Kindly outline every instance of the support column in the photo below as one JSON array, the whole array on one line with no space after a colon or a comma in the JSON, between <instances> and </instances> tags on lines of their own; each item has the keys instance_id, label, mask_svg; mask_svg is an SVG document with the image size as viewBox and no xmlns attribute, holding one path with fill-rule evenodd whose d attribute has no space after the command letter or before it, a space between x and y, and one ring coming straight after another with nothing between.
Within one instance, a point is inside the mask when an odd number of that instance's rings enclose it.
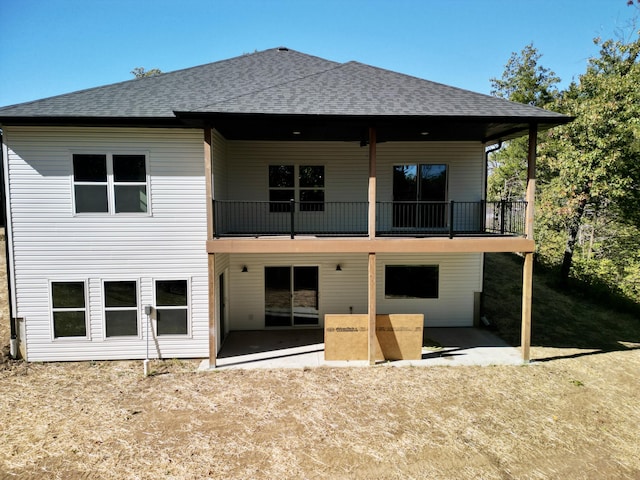
<instances>
[{"instance_id":1,"label":"support column","mask_svg":"<svg viewBox=\"0 0 640 480\"><path fill-rule=\"evenodd\" d=\"M532 307L533 258L533 252L526 252L524 257L523 278L522 313L521 336L521 346L522 358L524 362L529 362L530 358L530 350ZM531 124L529 130L529 137L527 169L527 180L526 199L527 203L526 214L525 233L527 239L533 240L534 236L534 215L535 203L536 163L537 129L537 124Z\"/></svg>"},{"instance_id":2,"label":"support column","mask_svg":"<svg viewBox=\"0 0 640 480\"><path fill-rule=\"evenodd\" d=\"M368 194L368 235L370 239L374 238L376 234L376 172L376 131L375 127L370 127L369 132L369 171Z\"/></svg>"},{"instance_id":3,"label":"support column","mask_svg":"<svg viewBox=\"0 0 640 480\"><path fill-rule=\"evenodd\" d=\"M532 307L532 286L533 264L533 253L526 253L524 258L523 277L523 289L522 312L521 339L521 348L522 358L524 362L529 362L530 358L530 345L531 329Z\"/></svg>"},{"instance_id":4,"label":"support column","mask_svg":"<svg viewBox=\"0 0 640 480\"><path fill-rule=\"evenodd\" d=\"M213 225L214 225L213 218L213 197L212 174L212 134L210 126L204 126L204 168L206 192L206 203L207 225L207 240L213 239L214 232Z\"/></svg>"},{"instance_id":5,"label":"support column","mask_svg":"<svg viewBox=\"0 0 640 480\"><path fill-rule=\"evenodd\" d=\"M525 234L527 239L533 239L534 229L535 192L536 180L536 157L537 135L537 124L531 124L529 130L527 168L527 177L526 194L525 198L527 203L526 212Z\"/></svg>"},{"instance_id":6,"label":"support column","mask_svg":"<svg viewBox=\"0 0 640 480\"><path fill-rule=\"evenodd\" d=\"M376 330L376 253L369 253L368 258L368 359L370 365L375 365L376 359L376 347L377 343Z\"/></svg>"},{"instance_id":7,"label":"support column","mask_svg":"<svg viewBox=\"0 0 640 480\"><path fill-rule=\"evenodd\" d=\"M368 256L368 359L370 365L375 365L376 359L376 347L377 343L376 328L376 254L372 251ZM369 168L368 201L368 233L369 239L374 239L376 235L376 149L377 143L375 127L369 127Z\"/></svg>"},{"instance_id":8,"label":"support column","mask_svg":"<svg viewBox=\"0 0 640 480\"><path fill-rule=\"evenodd\" d=\"M215 254L208 254L208 301L209 353L209 368L215 368L217 359L216 324L216 315L215 286L216 281L215 270ZM212 134L210 126L205 125L204 130L204 140L203 144L204 156L204 168L206 192L207 240L213 239L214 232L213 225L213 198L212 175Z\"/></svg>"},{"instance_id":9,"label":"support column","mask_svg":"<svg viewBox=\"0 0 640 480\"><path fill-rule=\"evenodd\" d=\"M209 306L208 304L209 314L208 318L209 320L209 368L215 368L217 361L216 323L216 307L215 282L216 278L215 271L215 254L212 253L207 255L208 259L208 287Z\"/></svg>"}]
</instances>

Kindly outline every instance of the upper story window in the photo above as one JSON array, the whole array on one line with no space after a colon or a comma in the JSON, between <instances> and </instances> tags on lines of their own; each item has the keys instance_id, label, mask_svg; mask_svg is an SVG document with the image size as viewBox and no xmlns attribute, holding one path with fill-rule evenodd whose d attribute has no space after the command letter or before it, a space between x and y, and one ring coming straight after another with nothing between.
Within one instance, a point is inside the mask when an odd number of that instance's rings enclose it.
<instances>
[{"instance_id":1,"label":"upper story window","mask_svg":"<svg viewBox=\"0 0 640 480\"><path fill-rule=\"evenodd\" d=\"M290 212L290 200L299 201L299 211L324 211L325 191L325 185L324 166L313 166L303 165L299 166L289 165L269 165L269 192L270 212Z\"/></svg>"},{"instance_id":2,"label":"upper story window","mask_svg":"<svg viewBox=\"0 0 640 480\"><path fill-rule=\"evenodd\" d=\"M147 159L145 154L73 154L73 175L75 209L75 213L148 213L148 190Z\"/></svg>"}]
</instances>

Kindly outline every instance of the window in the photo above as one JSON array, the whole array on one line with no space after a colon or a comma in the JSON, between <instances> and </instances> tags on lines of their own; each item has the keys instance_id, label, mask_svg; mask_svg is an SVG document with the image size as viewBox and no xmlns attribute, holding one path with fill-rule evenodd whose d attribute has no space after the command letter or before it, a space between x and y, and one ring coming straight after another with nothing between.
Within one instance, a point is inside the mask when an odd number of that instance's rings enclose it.
<instances>
[{"instance_id":1,"label":"window","mask_svg":"<svg viewBox=\"0 0 640 480\"><path fill-rule=\"evenodd\" d=\"M269 165L269 190L270 212L291 212L290 200L299 200L299 211L324 211L324 189L325 185L324 176L324 166L301 166L297 167L298 174L296 178L296 167L292 165Z\"/></svg>"},{"instance_id":2,"label":"window","mask_svg":"<svg viewBox=\"0 0 640 480\"><path fill-rule=\"evenodd\" d=\"M156 299L157 335L184 335L188 334L188 286L186 280L158 280L156 283Z\"/></svg>"},{"instance_id":3,"label":"window","mask_svg":"<svg viewBox=\"0 0 640 480\"><path fill-rule=\"evenodd\" d=\"M146 156L142 154L73 154L73 160L75 213L148 213L148 190L146 169Z\"/></svg>"},{"instance_id":4,"label":"window","mask_svg":"<svg viewBox=\"0 0 640 480\"><path fill-rule=\"evenodd\" d=\"M433 266L414 265L406 266L391 266L387 265L385 268L385 298L393 299L420 298L438 298L439 294L439 266Z\"/></svg>"},{"instance_id":5,"label":"window","mask_svg":"<svg viewBox=\"0 0 640 480\"><path fill-rule=\"evenodd\" d=\"M294 166L269 166L269 190L270 212L290 212L290 200L295 199Z\"/></svg>"},{"instance_id":6,"label":"window","mask_svg":"<svg viewBox=\"0 0 640 480\"><path fill-rule=\"evenodd\" d=\"M52 311L54 338L67 337L87 337L86 318L85 287L85 282L81 281L75 282L51 282Z\"/></svg>"},{"instance_id":7,"label":"window","mask_svg":"<svg viewBox=\"0 0 640 480\"><path fill-rule=\"evenodd\" d=\"M106 337L125 336L138 336L138 312L137 289L137 282L133 281L104 281L105 321Z\"/></svg>"}]
</instances>

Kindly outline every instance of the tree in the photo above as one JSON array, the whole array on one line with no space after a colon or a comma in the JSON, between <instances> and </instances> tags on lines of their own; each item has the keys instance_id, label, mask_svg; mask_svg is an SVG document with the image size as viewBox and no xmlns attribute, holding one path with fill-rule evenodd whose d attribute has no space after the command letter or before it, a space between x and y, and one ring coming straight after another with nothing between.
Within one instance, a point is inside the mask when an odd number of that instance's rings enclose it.
<instances>
[{"instance_id":1,"label":"tree","mask_svg":"<svg viewBox=\"0 0 640 480\"><path fill-rule=\"evenodd\" d=\"M136 78L140 78L156 76L161 74L163 73L160 69L154 68L146 71L144 67L135 67L130 73L134 75Z\"/></svg>"},{"instance_id":2,"label":"tree","mask_svg":"<svg viewBox=\"0 0 640 480\"><path fill-rule=\"evenodd\" d=\"M640 167L637 162L640 151L640 37L631 43L609 40L603 42L598 39L594 42L600 46L599 57L590 59L587 71L561 95L556 105L559 110L576 118L574 122L551 131L541 148L539 176L544 203L555 208L551 216L565 229L566 238L561 267L561 283L567 284L579 231L587 212L600 217L605 216L620 222L638 225L640 221Z\"/></svg>"},{"instance_id":3,"label":"tree","mask_svg":"<svg viewBox=\"0 0 640 480\"><path fill-rule=\"evenodd\" d=\"M495 96L517 102L539 107L544 107L554 101L558 94L556 86L560 81L553 71L538 64L541 56L533 44L529 44L518 54L513 52L507 63L501 79L491 78L492 87L491 94ZM494 200L504 199L511 200L523 198L526 186L526 175L528 148L528 138L520 138L509 142L506 147L490 155L490 167L491 173L488 180L488 187L487 198Z\"/></svg>"}]
</instances>

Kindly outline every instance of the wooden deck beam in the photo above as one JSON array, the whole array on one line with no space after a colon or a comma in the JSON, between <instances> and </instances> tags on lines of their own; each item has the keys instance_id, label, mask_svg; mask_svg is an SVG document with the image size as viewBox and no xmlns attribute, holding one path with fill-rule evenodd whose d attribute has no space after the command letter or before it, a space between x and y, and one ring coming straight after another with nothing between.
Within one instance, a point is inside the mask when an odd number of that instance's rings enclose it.
<instances>
[{"instance_id":1,"label":"wooden deck beam","mask_svg":"<svg viewBox=\"0 0 640 480\"><path fill-rule=\"evenodd\" d=\"M328 238L306 237L299 236L294 239L287 237L239 238L221 238L207 241L207 252L212 253L245 253L249 254L272 253L394 253L398 252L409 253L447 253L520 252L525 253L534 251L534 241L521 237L456 237L452 239L439 237L427 238L388 238L378 237L374 239L362 238Z\"/></svg>"}]
</instances>

